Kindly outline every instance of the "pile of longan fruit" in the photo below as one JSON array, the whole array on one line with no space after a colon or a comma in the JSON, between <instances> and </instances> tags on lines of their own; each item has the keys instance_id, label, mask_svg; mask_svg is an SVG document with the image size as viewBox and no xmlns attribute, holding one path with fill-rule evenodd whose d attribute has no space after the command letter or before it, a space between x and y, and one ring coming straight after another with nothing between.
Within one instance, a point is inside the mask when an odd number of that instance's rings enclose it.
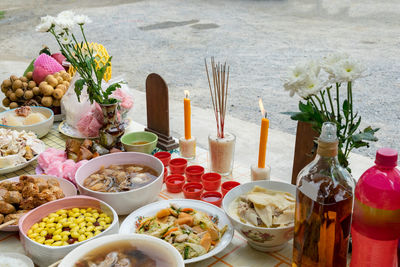
<instances>
[{"instance_id":1,"label":"pile of longan fruit","mask_svg":"<svg viewBox=\"0 0 400 267\"><path fill-rule=\"evenodd\" d=\"M1 85L1 90L6 96L3 100L3 105L12 109L23 105L27 102L34 100L40 105L47 107L59 107L61 99L68 89L72 78L65 70L46 76L45 80L38 85L32 78L32 72L28 72L25 76L18 77L15 75L11 75L9 79L4 80Z\"/></svg>"}]
</instances>

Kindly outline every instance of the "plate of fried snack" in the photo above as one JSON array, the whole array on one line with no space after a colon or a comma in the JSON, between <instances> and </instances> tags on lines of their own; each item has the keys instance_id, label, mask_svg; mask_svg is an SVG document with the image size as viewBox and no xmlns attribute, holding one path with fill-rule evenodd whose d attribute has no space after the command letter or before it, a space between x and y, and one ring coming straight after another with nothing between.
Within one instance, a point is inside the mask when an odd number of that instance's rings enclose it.
<instances>
[{"instance_id":1,"label":"plate of fried snack","mask_svg":"<svg viewBox=\"0 0 400 267\"><path fill-rule=\"evenodd\" d=\"M0 231L18 231L18 220L27 212L41 205L51 201L69 196L73 196L77 194L75 186L67 180L47 175L23 175L23 176L7 179L0 182Z\"/></svg>"}]
</instances>

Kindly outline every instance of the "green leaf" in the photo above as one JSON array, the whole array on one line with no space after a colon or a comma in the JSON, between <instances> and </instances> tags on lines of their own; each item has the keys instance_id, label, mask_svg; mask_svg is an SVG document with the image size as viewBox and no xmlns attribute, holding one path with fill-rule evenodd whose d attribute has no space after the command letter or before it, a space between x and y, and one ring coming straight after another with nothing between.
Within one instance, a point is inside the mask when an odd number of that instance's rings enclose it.
<instances>
[{"instance_id":1,"label":"green leaf","mask_svg":"<svg viewBox=\"0 0 400 267\"><path fill-rule=\"evenodd\" d=\"M360 116L355 124L351 124L349 130L348 134L351 135L357 130L361 122L361 118Z\"/></svg>"},{"instance_id":2,"label":"green leaf","mask_svg":"<svg viewBox=\"0 0 400 267\"><path fill-rule=\"evenodd\" d=\"M83 88L83 87L86 83L87 82L83 79L80 79L75 82L75 87L74 89L77 96L79 103L80 101L80 96L82 92Z\"/></svg>"},{"instance_id":3,"label":"green leaf","mask_svg":"<svg viewBox=\"0 0 400 267\"><path fill-rule=\"evenodd\" d=\"M303 112L313 113L313 107L312 105L308 100L307 103L305 104L300 101L299 102L299 110Z\"/></svg>"},{"instance_id":4,"label":"green leaf","mask_svg":"<svg viewBox=\"0 0 400 267\"><path fill-rule=\"evenodd\" d=\"M348 100L347 99L343 101L343 105L342 106L343 112L346 118L347 117L348 117L350 110L350 108Z\"/></svg>"},{"instance_id":5,"label":"green leaf","mask_svg":"<svg viewBox=\"0 0 400 267\"><path fill-rule=\"evenodd\" d=\"M114 91L118 88L122 88L121 87L120 83L113 83L107 88L105 92L103 92L103 98L107 104L117 103L117 100L113 98L110 99L108 98L112 93Z\"/></svg>"},{"instance_id":6,"label":"green leaf","mask_svg":"<svg viewBox=\"0 0 400 267\"><path fill-rule=\"evenodd\" d=\"M370 126L366 128L361 132L355 135L352 135L352 139L356 144L356 142L367 141L378 141L378 138L374 136L375 132L376 132L380 129L378 128L373 129Z\"/></svg>"},{"instance_id":7,"label":"green leaf","mask_svg":"<svg viewBox=\"0 0 400 267\"><path fill-rule=\"evenodd\" d=\"M36 59L33 59L26 69L23 74L23 76L26 76L27 73L33 71L34 69L34 63Z\"/></svg>"}]
</instances>

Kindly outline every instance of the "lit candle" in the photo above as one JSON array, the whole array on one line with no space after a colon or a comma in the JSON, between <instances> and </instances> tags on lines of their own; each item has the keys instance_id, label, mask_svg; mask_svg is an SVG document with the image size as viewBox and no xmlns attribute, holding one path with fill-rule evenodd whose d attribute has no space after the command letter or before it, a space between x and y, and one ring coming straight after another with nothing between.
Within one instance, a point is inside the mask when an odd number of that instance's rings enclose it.
<instances>
[{"instance_id":1,"label":"lit candle","mask_svg":"<svg viewBox=\"0 0 400 267\"><path fill-rule=\"evenodd\" d=\"M265 168L266 151L268 135L269 123L269 121L266 117L266 112L263 105L261 98L259 100L259 104L260 110L262 114L261 127L260 134L259 151L258 164L258 168Z\"/></svg>"},{"instance_id":2,"label":"lit candle","mask_svg":"<svg viewBox=\"0 0 400 267\"><path fill-rule=\"evenodd\" d=\"M184 93L185 93L184 104L184 117L185 135L185 139L191 139L191 109L189 95L189 91L185 90Z\"/></svg>"}]
</instances>

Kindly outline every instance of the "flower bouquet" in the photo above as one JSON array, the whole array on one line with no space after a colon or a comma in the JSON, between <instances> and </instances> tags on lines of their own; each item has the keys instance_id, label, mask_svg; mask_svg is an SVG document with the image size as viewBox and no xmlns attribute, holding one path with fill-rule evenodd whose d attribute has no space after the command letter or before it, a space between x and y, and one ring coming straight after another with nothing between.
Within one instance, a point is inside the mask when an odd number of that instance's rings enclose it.
<instances>
[{"instance_id":1,"label":"flower bouquet","mask_svg":"<svg viewBox=\"0 0 400 267\"><path fill-rule=\"evenodd\" d=\"M323 123L329 121L335 123L337 127L337 134L339 141L339 145L338 158L341 165L349 169L349 165L348 158L350 153L354 148L369 147L369 142L378 140L375 134L379 129L369 126L360 131L361 117L358 112L354 112L353 101L353 87L355 80L365 75L365 68L358 62L350 57L346 54L332 54L319 61L313 60L297 66L291 70L290 75L285 81L284 85L284 89L290 92L290 97L296 94L301 97L299 104L299 112L285 112L285 114L289 114L293 120L306 122L311 124L314 130L321 134L321 128Z\"/></svg>"}]
</instances>

